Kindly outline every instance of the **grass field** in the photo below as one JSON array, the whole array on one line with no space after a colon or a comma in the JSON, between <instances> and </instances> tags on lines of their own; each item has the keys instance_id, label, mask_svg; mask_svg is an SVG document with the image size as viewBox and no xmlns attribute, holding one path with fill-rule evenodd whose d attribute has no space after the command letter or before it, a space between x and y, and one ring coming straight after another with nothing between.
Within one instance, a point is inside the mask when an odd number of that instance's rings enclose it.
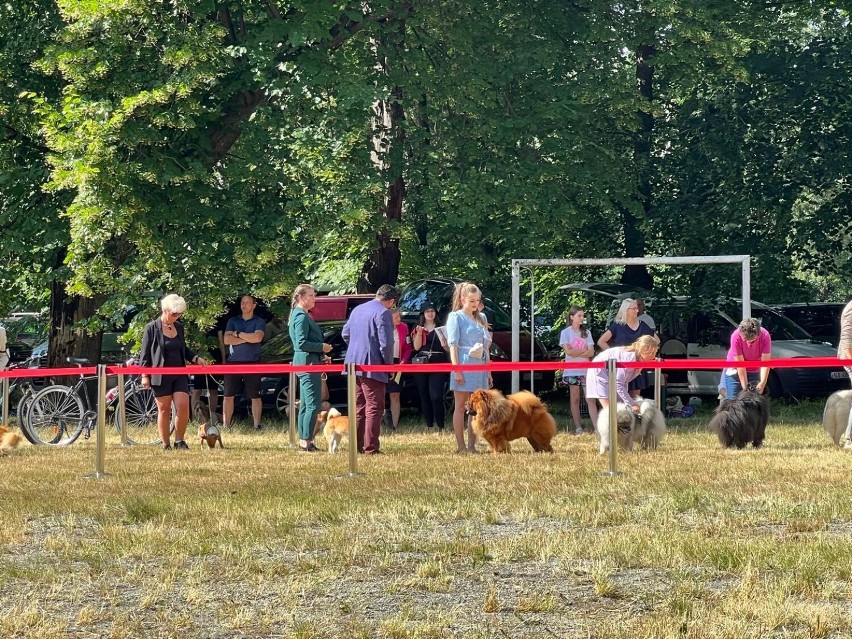
<instances>
[{"instance_id":1,"label":"grass field","mask_svg":"<svg viewBox=\"0 0 852 639\"><path fill-rule=\"evenodd\" d=\"M225 432L226 451L162 451L154 447L121 448L110 438L104 479L84 479L94 468L94 440L59 450L28 446L0 460L4 480L0 501L0 637L152 637L421 638L576 637L639 638L848 637L852 635L852 504L849 456L832 446L819 424L822 403L774 408L763 450L723 451L706 427L709 412L688 420L669 420L669 434L658 452L620 455L621 476L608 478L594 435L570 436L563 406L554 407L561 428L554 455L534 455L526 442L517 442L512 456L456 456L453 437L421 432L416 415L407 416L400 431L383 439L384 456L359 459L359 475L347 476L347 455L303 454L289 447L286 434L274 430Z\"/></svg>"}]
</instances>

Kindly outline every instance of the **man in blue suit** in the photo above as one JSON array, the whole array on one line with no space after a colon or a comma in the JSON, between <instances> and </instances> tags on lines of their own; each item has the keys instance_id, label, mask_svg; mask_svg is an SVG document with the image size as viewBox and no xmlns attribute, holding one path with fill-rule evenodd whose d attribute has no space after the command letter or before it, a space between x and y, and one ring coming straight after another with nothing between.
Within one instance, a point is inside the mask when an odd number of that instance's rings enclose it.
<instances>
[{"instance_id":1,"label":"man in blue suit","mask_svg":"<svg viewBox=\"0 0 852 639\"><path fill-rule=\"evenodd\" d=\"M383 284L377 291L375 299L355 307L342 331L342 336L348 345L345 362L363 365L393 364L393 338L395 331L390 310L394 305L399 294L393 286ZM372 455L381 453L379 441L382 415L384 411L386 384L390 377L388 373L368 372L356 372L356 415L358 452Z\"/></svg>"}]
</instances>

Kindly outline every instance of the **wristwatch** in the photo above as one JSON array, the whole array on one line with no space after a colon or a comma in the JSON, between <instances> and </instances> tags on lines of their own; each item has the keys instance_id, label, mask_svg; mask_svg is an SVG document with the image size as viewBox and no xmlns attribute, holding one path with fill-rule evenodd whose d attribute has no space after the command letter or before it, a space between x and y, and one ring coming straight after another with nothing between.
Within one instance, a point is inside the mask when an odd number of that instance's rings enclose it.
<instances>
[{"instance_id":1,"label":"wristwatch","mask_svg":"<svg viewBox=\"0 0 852 639\"><path fill-rule=\"evenodd\" d=\"M240 331L235 331L235 337L239 338Z\"/></svg>"}]
</instances>

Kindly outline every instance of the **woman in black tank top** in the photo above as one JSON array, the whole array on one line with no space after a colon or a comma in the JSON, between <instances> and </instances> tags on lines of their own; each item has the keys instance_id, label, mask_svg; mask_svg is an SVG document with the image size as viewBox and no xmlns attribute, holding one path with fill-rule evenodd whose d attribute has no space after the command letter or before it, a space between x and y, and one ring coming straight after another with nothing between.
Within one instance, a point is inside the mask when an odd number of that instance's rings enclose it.
<instances>
[{"instance_id":1,"label":"woman in black tank top","mask_svg":"<svg viewBox=\"0 0 852 639\"><path fill-rule=\"evenodd\" d=\"M207 365L207 361L199 357L186 346L183 327L179 321L186 309L186 301L181 297L171 293L161 300L161 317L145 326L140 357L140 365L144 367L157 367L184 368L187 361L194 364ZM188 379L186 375L175 375L143 374L141 380L144 388L153 388L158 410L158 429L164 449L171 449L170 432L170 424L172 404L174 404L176 415L174 449L188 449L184 437L189 415L189 396Z\"/></svg>"}]
</instances>

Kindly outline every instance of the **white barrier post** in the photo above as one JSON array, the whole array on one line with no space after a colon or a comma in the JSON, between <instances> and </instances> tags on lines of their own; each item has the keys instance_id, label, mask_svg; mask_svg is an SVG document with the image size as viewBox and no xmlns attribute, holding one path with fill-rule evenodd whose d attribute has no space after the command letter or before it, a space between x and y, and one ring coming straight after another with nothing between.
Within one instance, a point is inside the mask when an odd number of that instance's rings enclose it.
<instances>
[{"instance_id":1,"label":"white barrier post","mask_svg":"<svg viewBox=\"0 0 852 639\"><path fill-rule=\"evenodd\" d=\"M661 368L653 368L654 380L654 392L655 404L658 409L663 410L662 401L662 383L663 377ZM655 358L655 362L661 362L661 358L659 357Z\"/></svg>"},{"instance_id":2,"label":"white barrier post","mask_svg":"<svg viewBox=\"0 0 852 639\"><path fill-rule=\"evenodd\" d=\"M357 427L356 396L356 377L355 364L350 362L347 366L347 394L349 425L349 477L353 477L357 476L357 453L359 445Z\"/></svg>"},{"instance_id":3,"label":"white barrier post","mask_svg":"<svg viewBox=\"0 0 852 639\"><path fill-rule=\"evenodd\" d=\"M98 479L108 476L104 469L105 453L106 419L106 396L107 390L106 365L100 364L97 368L97 400L96 449L95 472L85 477Z\"/></svg>"},{"instance_id":4,"label":"white barrier post","mask_svg":"<svg viewBox=\"0 0 852 639\"><path fill-rule=\"evenodd\" d=\"M616 361L610 358L606 363L608 375L609 426L610 441L609 452L609 470L603 474L613 477L618 475L617 466L617 452L618 442L617 419L617 398L616 387Z\"/></svg>"},{"instance_id":5,"label":"white barrier post","mask_svg":"<svg viewBox=\"0 0 852 639\"><path fill-rule=\"evenodd\" d=\"M9 412L10 390L9 378L5 377L2 381L2 423L8 427L9 421Z\"/></svg>"},{"instance_id":6,"label":"white barrier post","mask_svg":"<svg viewBox=\"0 0 852 639\"><path fill-rule=\"evenodd\" d=\"M297 412L295 408L296 374L297 373L291 371L289 374L288 406L289 426L289 442L290 446L295 447L297 438Z\"/></svg>"},{"instance_id":7,"label":"white barrier post","mask_svg":"<svg viewBox=\"0 0 852 639\"><path fill-rule=\"evenodd\" d=\"M127 434L126 404L125 381L125 377L123 373L119 371L118 376L118 406L116 415L119 420L121 446L130 446L128 439Z\"/></svg>"}]
</instances>

